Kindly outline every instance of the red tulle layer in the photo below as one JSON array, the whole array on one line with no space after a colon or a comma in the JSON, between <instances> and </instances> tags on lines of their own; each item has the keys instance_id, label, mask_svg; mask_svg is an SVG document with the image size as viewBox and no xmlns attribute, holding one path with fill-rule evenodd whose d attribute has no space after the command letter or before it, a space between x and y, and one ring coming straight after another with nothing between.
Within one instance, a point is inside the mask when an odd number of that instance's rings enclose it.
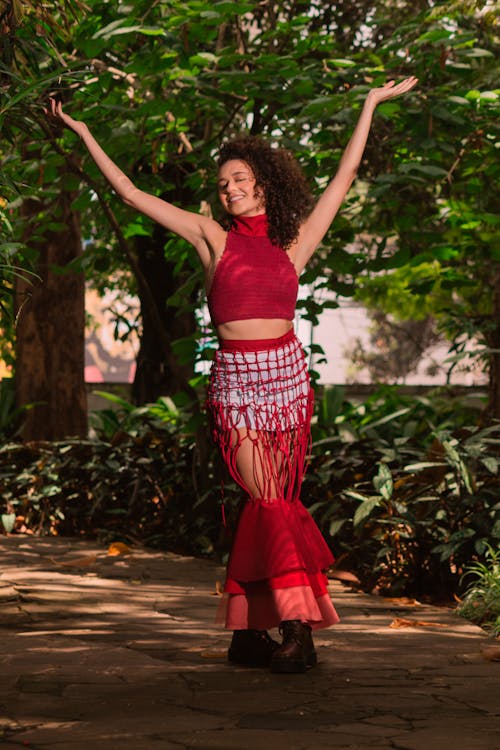
<instances>
[{"instance_id":1,"label":"red tulle layer","mask_svg":"<svg viewBox=\"0 0 500 750\"><path fill-rule=\"evenodd\" d=\"M268 589L266 583L253 585L253 592L249 595L230 595L226 594L221 602L216 620L230 630L253 629L266 630L279 626L281 622L288 620L300 620L307 623L314 629L326 628L339 622L339 618L332 603L328 593L315 597L310 586L297 586L288 588Z\"/></svg>"},{"instance_id":2,"label":"red tulle layer","mask_svg":"<svg viewBox=\"0 0 500 750\"><path fill-rule=\"evenodd\" d=\"M263 501L249 500L243 506L236 531L227 571L227 580L239 585L266 580L281 581L281 588L310 583L306 578L316 576L331 565L334 559L315 522L300 501L288 502L284 500ZM231 593L242 593L241 589L237 592L231 583ZM272 587L280 587L275 582Z\"/></svg>"},{"instance_id":3,"label":"red tulle layer","mask_svg":"<svg viewBox=\"0 0 500 750\"><path fill-rule=\"evenodd\" d=\"M250 596L255 593L260 593L262 589L273 591L280 589L300 587L309 587L316 598L327 594L327 577L323 572L307 573L304 571L294 571L260 581L245 583L241 583L227 577L224 589L225 592L234 595L245 595Z\"/></svg>"}]
</instances>

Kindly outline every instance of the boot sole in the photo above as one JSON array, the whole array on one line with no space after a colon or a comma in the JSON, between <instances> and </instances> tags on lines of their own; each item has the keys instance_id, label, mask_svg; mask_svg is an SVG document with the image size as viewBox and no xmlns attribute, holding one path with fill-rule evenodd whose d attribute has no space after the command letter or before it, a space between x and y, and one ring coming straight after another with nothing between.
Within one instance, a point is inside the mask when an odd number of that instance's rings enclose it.
<instances>
[{"instance_id":1,"label":"boot sole","mask_svg":"<svg viewBox=\"0 0 500 750\"><path fill-rule=\"evenodd\" d=\"M271 660L270 667L272 673L304 673L309 669L317 665L317 655L315 651L309 654L306 662L301 661L279 660Z\"/></svg>"},{"instance_id":2,"label":"boot sole","mask_svg":"<svg viewBox=\"0 0 500 750\"><path fill-rule=\"evenodd\" d=\"M308 667L306 663L302 662L296 662L285 661L281 662L277 662L271 663L270 669L272 673L290 674L297 673L305 673Z\"/></svg>"}]
</instances>

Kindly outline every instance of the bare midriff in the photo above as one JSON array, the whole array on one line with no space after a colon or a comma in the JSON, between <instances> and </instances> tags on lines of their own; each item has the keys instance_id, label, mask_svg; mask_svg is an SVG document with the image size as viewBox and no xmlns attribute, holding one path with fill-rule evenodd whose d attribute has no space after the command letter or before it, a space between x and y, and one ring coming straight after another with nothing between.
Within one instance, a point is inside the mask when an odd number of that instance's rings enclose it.
<instances>
[{"instance_id":1,"label":"bare midriff","mask_svg":"<svg viewBox=\"0 0 500 750\"><path fill-rule=\"evenodd\" d=\"M231 321L217 326L217 332L219 339L245 340L262 339L271 339L278 338L286 334L293 326L293 322L288 320L278 319L251 319Z\"/></svg>"}]
</instances>

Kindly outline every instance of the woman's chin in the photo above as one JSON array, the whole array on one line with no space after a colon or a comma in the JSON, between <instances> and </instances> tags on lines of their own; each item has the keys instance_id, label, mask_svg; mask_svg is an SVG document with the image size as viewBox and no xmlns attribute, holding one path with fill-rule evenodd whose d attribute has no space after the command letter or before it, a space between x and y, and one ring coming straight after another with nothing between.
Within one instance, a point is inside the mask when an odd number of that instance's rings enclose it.
<instances>
[{"instance_id":1,"label":"woman's chin","mask_svg":"<svg viewBox=\"0 0 500 750\"><path fill-rule=\"evenodd\" d=\"M265 209L262 207L250 207L240 206L236 203L234 206L228 207L227 211L231 215L237 217L250 217L260 215L265 213Z\"/></svg>"},{"instance_id":2,"label":"woman's chin","mask_svg":"<svg viewBox=\"0 0 500 750\"><path fill-rule=\"evenodd\" d=\"M227 210L229 214L236 216L244 215L245 211L245 205L240 205L237 201L236 203L228 205L226 210Z\"/></svg>"}]
</instances>

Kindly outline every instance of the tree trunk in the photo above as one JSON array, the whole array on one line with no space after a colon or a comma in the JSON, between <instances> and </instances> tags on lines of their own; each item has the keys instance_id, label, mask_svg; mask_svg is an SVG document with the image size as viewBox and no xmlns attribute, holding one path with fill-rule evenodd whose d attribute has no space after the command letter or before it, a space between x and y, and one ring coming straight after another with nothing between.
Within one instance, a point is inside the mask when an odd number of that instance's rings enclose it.
<instances>
[{"instance_id":1,"label":"tree trunk","mask_svg":"<svg viewBox=\"0 0 500 750\"><path fill-rule=\"evenodd\" d=\"M493 293L492 329L486 335L488 345L492 351L490 355L489 364L489 396L488 411L490 418L496 419L500 419L500 264L497 264L492 275Z\"/></svg>"},{"instance_id":2,"label":"tree trunk","mask_svg":"<svg viewBox=\"0 0 500 750\"><path fill-rule=\"evenodd\" d=\"M183 363L174 355L170 346L166 349L162 342L171 342L195 333L196 329L196 321L194 312L195 300L187 313L167 306L166 301L178 288L183 279L174 273L174 266L165 259L164 247L167 233L157 225L150 237L139 237L137 243L138 263L143 276L146 281L163 325L163 337L158 336L157 323L149 313L149 307L143 299L144 295L140 280L138 280L138 293L141 303L142 329L140 339L140 347L137 359L137 368L133 386L133 397L136 404L153 402L162 395L172 395L180 391L191 392L188 382L194 375L193 362Z\"/></svg>"},{"instance_id":3,"label":"tree trunk","mask_svg":"<svg viewBox=\"0 0 500 750\"><path fill-rule=\"evenodd\" d=\"M16 400L18 406L33 405L26 413L22 434L24 440L55 440L73 436L87 436L87 413L84 377L84 329L85 325L84 276L80 273L56 273L53 268L65 266L81 253L81 237L78 217L71 209L72 195L61 192L56 208L52 205L41 206L37 201L26 201L22 210L29 226L23 241L38 254L36 273L41 277L30 282L18 280L16 286L16 306L18 313L16 336ZM55 230L45 229L33 219L42 209L48 218L58 213L56 220L65 228Z\"/></svg>"}]
</instances>

